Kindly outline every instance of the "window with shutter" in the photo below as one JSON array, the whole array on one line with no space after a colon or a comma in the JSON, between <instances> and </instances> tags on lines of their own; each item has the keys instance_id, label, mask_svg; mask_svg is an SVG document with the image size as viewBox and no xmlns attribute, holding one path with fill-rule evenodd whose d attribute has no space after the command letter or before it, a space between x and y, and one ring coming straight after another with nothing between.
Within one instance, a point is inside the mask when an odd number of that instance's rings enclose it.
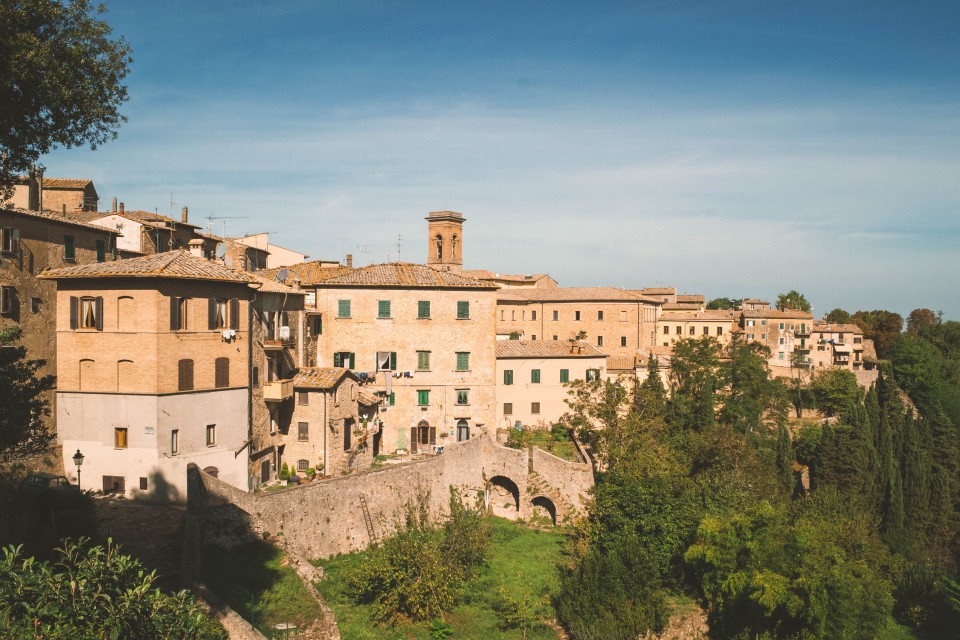
<instances>
[{"instance_id":1,"label":"window with shutter","mask_svg":"<svg viewBox=\"0 0 960 640\"><path fill-rule=\"evenodd\" d=\"M76 259L75 251L74 236L70 235L64 235L64 260L72 262Z\"/></svg>"},{"instance_id":2,"label":"window with shutter","mask_svg":"<svg viewBox=\"0 0 960 640\"><path fill-rule=\"evenodd\" d=\"M470 305L469 301L457 301L457 319L469 319L470 315Z\"/></svg>"},{"instance_id":3,"label":"window with shutter","mask_svg":"<svg viewBox=\"0 0 960 640\"><path fill-rule=\"evenodd\" d=\"M115 428L115 448L120 449L124 449L128 447L128 428Z\"/></svg>"},{"instance_id":4,"label":"window with shutter","mask_svg":"<svg viewBox=\"0 0 960 640\"><path fill-rule=\"evenodd\" d=\"M338 301L338 318L351 318L351 301L348 299L342 299Z\"/></svg>"},{"instance_id":5,"label":"window with shutter","mask_svg":"<svg viewBox=\"0 0 960 640\"><path fill-rule=\"evenodd\" d=\"M96 240L96 262L100 263L104 262L106 257L106 248L104 240Z\"/></svg>"},{"instance_id":6,"label":"window with shutter","mask_svg":"<svg viewBox=\"0 0 960 640\"><path fill-rule=\"evenodd\" d=\"M426 371L430 370L430 351L417 351L417 369L420 371Z\"/></svg>"},{"instance_id":7,"label":"window with shutter","mask_svg":"<svg viewBox=\"0 0 960 640\"><path fill-rule=\"evenodd\" d=\"M470 352L457 352L456 355L457 371L468 371L470 367L469 362Z\"/></svg>"},{"instance_id":8,"label":"window with shutter","mask_svg":"<svg viewBox=\"0 0 960 640\"><path fill-rule=\"evenodd\" d=\"M102 330L102 297L81 297L79 300L79 315L78 328L84 328Z\"/></svg>"},{"instance_id":9,"label":"window with shutter","mask_svg":"<svg viewBox=\"0 0 960 640\"><path fill-rule=\"evenodd\" d=\"M503 411L504 415L512 415L512 403L504 403L504 409Z\"/></svg>"},{"instance_id":10,"label":"window with shutter","mask_svg":"<svg viewBox=\"0 0 960 640\"><path fill-rule=\"evenodd\" d=\"M504 370L504 385L513 385L513 370Z\"/></svg>"},{"instance_id":11,"label":"window with shutter","mask_svg":"<svg viewBox=\"0 0 960 640\"><path fill-rule=\"evenodd\" d=\"M418 319L430 319L430 301L418 301Z\"/></svg>"},{"instance_id":12,"label":"window with shutter","mask_svg":"<svg viewBox=\"0 0 960 640\"><path fill-rule=\"evenodd\" d=\"M539 414L540 412L540 403L538 402L532 402L531 405L531 413L534 414Z\"/></svg>"},{"instance_id":13,"label":"window with shutter","mask_svg":"<svg viewBox=\"0 0 960 640\"><path fill-rule=\"evenodd\" d=\"M178 391L189 391L194 389L194 363L192 359L181 359L178 363Z\"/></svg>"},{"instance_id":14,"label":"window with shutter","mask_svg":"<svg viewBox=\"0 0 960 640\"><path fill-rule=\"evenodd\" d=\"M429 405L429 401L430 391L428 390L417 390L418 398L418 405L423 406Z\"/></svg>"},{"instance_id":15,"label":"window with shutter","mask_svg":"<svg viewBox=\"0 0 960 640\"><path fill-rule=\"evenodd\" d=\"M590 382L591 381L596 381L600 379L600 369L586 369L586 381Z\"/></svg>"},{"instance_id":16,"label":"window with shutter","mask_svg":"<svg viewBox=\"0 0 960 640\"><path fill-rule=\"evenodd\" d=\"M16 288L8 286L4 286L0 288L0 313L12 315L15 313L16 303Z\"/></svg>"},{"instance_id":17,"label":"window with shutter","mask_svg":"<svg viewBox=\"0 0 960 640\"><path fill-rule=\"evenodd\" d=\"M239 299L231 299L229 302L229 327L234 330L239 330L239 322L240 318L239 307Z\"/></svg>"},{"instance_id":18,"label":"window with shutter","mask_svg":"<svg viewBox=\"0 0 960 640\"><path fill-rule=\"evenodd\" d=\"M569 382L569 370L567 369L561 369L560 372L560 381L561 383L565 383Z\"/></svg>"},{"instance_id":19,"label":"window with shutter","mask_svg":"<svg viewBox=\"0 0 960 640\"><path fill-rule=\"evenodd\" d=\"M17 248L14 238L14 228L0 228L0 252L5 253L15 253Z\"/></svg>"},{"instance_id":20,"label":"window with shutter","mask_svg":"<svg viewBox=\"0 0 960 640\"><path fill-rule=\"evenodd\" d=\"M469 389L457 389L456 391L457 397L456 401L457 405L465 405L469 404Z\"/></svg>"},{"instance_id":21,"label":"window with shutter","mask_svg":"<svg viewBox=\"0 0 960 640\"><path fill-rule=\"evenodd\" d=\"M391 316L391 301L387 300L378 300L378 319L389 319Z\"/></svg>"},{"instance_id":22,"label":"window with shutter","mask_svg":"<svg viewBox=\"0 0 960 640\"><path fill-rule=\"evenodd\" d=\"M79 326L79 298L75 296L70 296L70 325L71 329L77 329Z\"/></svg>"},{"instance_id":23,"label":"window with shutter","mask_svg":"<svg viewBox=\"0 0 960 640\"><path fill-rule=\"evenodd\" d=\"M539 379L541 378L540 373L541 373L539 369L531 369L531 384L539 384L541 380Z\"/></svg>"},{"instance_id":24,"label":"window with shutter","mask_svg":"<svg viewBox=\"0 0 960 640\"><path fill-rule=\"evenodd\" d=\"M215 387L220 388L224 388L229 386L229 359L224 357L215 359Z\"/></svg>"}]
</instances>

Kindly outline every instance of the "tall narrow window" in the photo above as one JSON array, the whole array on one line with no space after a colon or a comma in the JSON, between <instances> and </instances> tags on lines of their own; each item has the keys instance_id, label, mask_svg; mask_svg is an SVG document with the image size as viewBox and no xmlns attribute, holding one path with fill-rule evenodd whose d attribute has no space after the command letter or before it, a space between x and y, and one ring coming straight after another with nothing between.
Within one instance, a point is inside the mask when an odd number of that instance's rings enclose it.
<instances>
[{"instance_id":1,"label":"tall narrow window","mask_svg":"<svg viewBox=\"0 0 960 640\"><path fill-rule=\"evenodd\" d=\"M128 447L128 428L115 428L115 448L120 449L124 449Z\"/></svg>"},{"instance_id":2,"label":"tall narrow window","mask_svg":"<svg viewBox=\"0 0 960 640\"><path fill-rule=\"evenodd\" d=\"M7 253L15 253L17 249L17 244L15 238L15 230L12 228L0 228L0 252Z\"/></svg>"},{"instance_id":3,"label":"tall narrow window","mask_svg":"<svg viewBox=\"0 0 960 640\"><path fill-rule=\"evenodd\" d=\"M417 351L417 369L420 371L428 371L430 368L430 351Z\"/></svg>"},{"instance_id":4,"label":"tall narrow window","mask_svg":"<svg viewBox=\"0 0 960 640\"><path fill-rule=\"evenodd\" d=\"M580 311L575 311L575 316L574 320L576 321L580 321Z\"/></svg>"},{"instance_id":5,"label":"tall narrow window","mask_svg":"<svg viewBox=\"0 0 960 640\"><path fill-rule=\"evenodd\" d=\"M0 288L0 314L14 314L16 309L16 290L14 287L4 286Z\"/></svg>"},{"instance_id":6,"label":"tall narrow window","mask_svg":"<svg viewBox=\"0 0 960 640\"><path fill-rule=\"evenodd\" d=\"M597 346L603 347L603 336L597 336Z\"/></svg>"},{"instance_id":7,"label":"tall narrow window","mask_svg":"<svg viewBox=\"0 0 960 640\"><path fill-rule=\"evenodd\" d=\"M103 301L103 297L80 297L78 304L78 319L76 326L80 328L85 328L102 330L102 321ZM71 307L73 306L75 298L71 298ZM73 308L71 308L71 316L73 315ZM73 323L73 318L71 317L71 326Z\"/></svg>"},{"instance_id":8,"label":"tall narrow window","mask_svg":"<svg viewBox=\"0 0 960 640\"><path fill-rule=\"evenodd\" d=\"M559 319L559 311L555 310L552 313L552 317L553 321L558 321Z\"/></svg>"},{"instance_id":9,"label":"tall narrow window","mask_svg":"<svg viewBox=\"0 0 960 640\"><path fill-rule=\"evenodd\" d=\"M347 299L342 299L338 301L338 318L351 318L351 300Z\"/></svg>"},{"instance_id":10,"label":"tall narrow window","mask_svg":"<svg viewBox=\"0 0 960 640\"><path fill-rule=\"evenodd\" d=\"M96 262L100 263L104 262L106 257L106 248L104 240L96 240Z\"/></svg>"},{"instance_id":11,"label":"tall narrow window","mask_svg":"<svg viewBox=\"0 0 960 640\"><path fill-rule=\"evenodd\" d=\"M468 371L470 367L469 361L470 353L468 352L457 352L456 357L457 371Z\"/></svg>"},{"instance_id":12,"label":"tall narrow window","mask_svg":"<svg viewBox=\"0 0 960 640\"><path fill-rule=\"evenodd\" d=\"M206 425L206 445L209 447L216 445L216 424Z\"/></svg>"},{"instance_id":13,"label":"tall narrow window","mask_svg":"<svg viewBox=\"0 0 960 640\"><path fill-rule=\"evenodd\" d=\"M194 361L191 359L181 359L178 363L178 391L189 391L194 389Z\"/></svg>"},{"instance_id":14,"label":"tall narrow window","mask_svg":"<svg viewBox=\"0 0 960 640\"><path fill-rule=\"evenodd\" d=\"M532 310L531 313L531 320L536 321L537 317L537 313L536 310Z\"/></svg>"},{"instance_id":15,"label":"tall narrow window","mask_svg":"<svg viewBox=\"0 0 960 640\"><path fill-rule=\"evenodd\" d=\"M598 310L597 314L598 316L597 318L599 322L604 320L604 313L602 310Z\"/></svg>"},{"instance_id":16,"label":"tall narrow window","mask_svg":"<svg viewBox=\"0 0 960 640\"><path fill-rule=\"evenodd\" d=\"M430 306L430 301L418 301L418 319L429 319L431 311Z\"/></svg>"},{"instance_id":17,"label":"tall narrow window","mask_svg":"<svg viewBox=\"0 0 960 640\"><path fill-rule=\"evenodd\" d=\"M322 315L317 315L312 317L312 335L317 336L322 335Z\"/></svg>"},{"instance_id":18,"label":"tall narrow window","mask_svg":"<svg viewBox=\"0 0 960 640\"><path fill-rule=\"evenodd\" d=\"M74 236L70 235L64 235L64 261L76 261L75 251Z\"/></svg>"},{"instance_id":19,"label":"tall narrow window","mask_svg":"<svg viewBox=\"0 0 960 640\"><path fill-rule=\"evenodd\" d=\"M540 369L531 369L531 384L539 384L541 381L541 373Z\"/></svg>"},{"instance_id":20,"label":"tall narrow window","mask_svg":"<svg viewBox=\"0 0 960 640\"><path fill-rule=\"evenodd\" d=\"M225 357L215 359L215 388L222 388L229 387L229 359Z\"/></svg>"},{"instance_id":21,"label":"tall narrow window","mask_svg":"<svg viewBox=\"0 0 960 640\"><path fill-rule=\"evenodd\" d=\"M187 329L188 325L187 321L188 299L180 297L171 297L170 302L170 329L174 331Z\"/></svg>"},{"instance_id":22,"label":"tall narrow window","mask_svg":"<svg viewBox=\"0 0 960 640\"><path fill-rule=\"evenodd\" d=\"M439 261L443 259L443 237L439 234L435 236L435 240L436 258Z\"/></svg>"},{"instance_id":23,"label":"tall narrow window","mask_svg":"<svg viewBox=\"0 0 960 640\"><path fill-rule=\"evenodd\" d=\"M378 318L383 319L387 319L391 318L391 300L378 300Z\"/></svg>"},{"instance_id":24,"label":"tall narrow window","mask_svg":"<svg viewBox=\"0 0 960 640\"><path fill-rule=\"evenodd\" d=\"M298 441L309 441L309 422L298 422Z\"/></svg>"},{"instance_id":25,"label":"tall narrow window","mask_svg":"<svg viewBox=\"0 0 960 640\"><path fill-rule=\"evenodd\" d=\"M469 301L457 301L457 319L469 319L470 315L470 305Z\"/></svg>"},{"instance_id":26,"label":"tall narrow window","mask_svg":"<svg viewBox=\"0 0 960 640\"><path fill-rule=\"evenodd\" d=\"M626 347L627 345L627 337L625 336L621 336L620 345L622 347Z\"/></svg>"},{"instance_id":27,"label":"tall narrow window","mask_svg":"<svg viewBox=\"0 0 960 640\"><path fill-rule=\"evenodd\" d=\"M171 430L170 451L171 455L177 455L179 452L179 430L177 429Z\"/></svg>"},{"instance_id":28,"label":"tall narrow window","mask_svg":"<svg viewBox=\"0 0 960 640\"><path fill-rule=\"evenodd\" d=\"M513 385L513 370L504 370L504 385Z\"/></svg>"},{"instance_id":29,"label":"tall narrow window","mask_svg":"<svg viewBox=\"0 0 960 640\"><path fill-rule=\"evenodd\" d=\"M569 382L569 370L567 369L561 369L560 372L560 381L561 383L565 383Z\"/></svg>"}]
</instances>

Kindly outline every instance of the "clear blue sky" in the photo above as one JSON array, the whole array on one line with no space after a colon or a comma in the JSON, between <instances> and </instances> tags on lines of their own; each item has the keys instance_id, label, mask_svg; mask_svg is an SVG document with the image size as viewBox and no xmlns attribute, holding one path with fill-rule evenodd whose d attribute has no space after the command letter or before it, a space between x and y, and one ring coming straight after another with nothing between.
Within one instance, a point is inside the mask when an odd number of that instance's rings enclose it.
<instances>
[{"instance_id":1,"label":"clear blue sky","mask_svg":"<svg viewBox=\"0 0 960 640\"><path fill-rule=\"evenodd\" d=\"M397 259L397 235L403 235L400 259L422 262L426 254L425 214L450 208L466 215L464 267L516 273L549 272L564 286L675 286L681 291L716 296L769 298L794 287L808 295L818 315L835 307L899 311L928 307L960 320L960 2L689 1L586 2L201 2L193 1L113 2L106 18L134 49L126 123L117 140L100 148L57 151L44 159L50 176L94 178L105 209L114 194L129 207L169 213L186 203L196 224L208 216L247 216L227 221L228 235L270 230L273 241L327 259L353 253L358 264Z\"/></svg>"}]
</instances>

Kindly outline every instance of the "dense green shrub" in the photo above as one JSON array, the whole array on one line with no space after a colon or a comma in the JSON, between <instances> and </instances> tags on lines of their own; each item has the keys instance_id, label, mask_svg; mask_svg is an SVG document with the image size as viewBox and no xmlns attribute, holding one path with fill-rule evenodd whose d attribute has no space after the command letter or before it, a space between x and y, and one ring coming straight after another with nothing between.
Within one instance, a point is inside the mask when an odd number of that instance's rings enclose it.
<instances>
[{"instance_id":1,"label":"dense green shrub","mask_svg":"<svg viewBox=\"0 0 960 640\"><path fill-rule=\"evenodd\" d=\"M185 590L173 595L165 594L154 588L155 574L146 572L138 561L120 553L116 545L89 547L82 541L67 543L57 551L59 557L55 563L42 562L22 555L20 548L6 547L0 562L0 626L4 631L4 637L13 640L43 638L47 640L74 640L78 638L96 638L154 640L173 638L188 640L220 640L228 637L223 628L204 614L196 605L194 600Z\"/></svg>"}]
</instances>

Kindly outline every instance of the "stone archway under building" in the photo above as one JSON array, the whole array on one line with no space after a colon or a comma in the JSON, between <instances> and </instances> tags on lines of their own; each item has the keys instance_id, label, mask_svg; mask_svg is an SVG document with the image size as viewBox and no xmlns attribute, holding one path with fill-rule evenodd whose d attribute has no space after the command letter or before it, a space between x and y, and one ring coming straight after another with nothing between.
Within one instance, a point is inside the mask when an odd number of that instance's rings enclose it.
<instances>
[{"instance_id":1,"label":"stone archway under building","mask_svg":"<svg viewBox=\"0 0 960 640\"><path fill-rule=\"evenodd\" d=\"M520 491L518 485L512 480L505 476L499 475L491 478L486 489L486 502L489 512L493 515L513 520L520 518Z\"/></svg>"},{"instance_id":2,"label":"stone archway under building","mask_svg":"<svg viewBox=\"0 0 960 640\"><path fill-rule=\"evenodd\" d=\"M556 525L556 505L550 498L541 495L534 497L531 501L531 514L533 519L546 518L550 520L551 524Z\"/></svg>"}]
</instances>

